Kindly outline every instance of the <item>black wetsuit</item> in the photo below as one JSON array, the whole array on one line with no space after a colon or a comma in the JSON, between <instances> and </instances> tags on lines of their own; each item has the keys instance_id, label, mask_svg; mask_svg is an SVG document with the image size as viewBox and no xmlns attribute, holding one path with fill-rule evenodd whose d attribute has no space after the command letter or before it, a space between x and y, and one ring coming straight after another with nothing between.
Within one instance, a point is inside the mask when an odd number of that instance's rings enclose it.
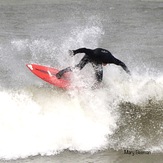
<instances>
[{"instance_id":1,"label":"black wetsuit","mask_svg":"<svg viewBox=\"0 0 163 163\"><path fill-rule=\"evenodd\" d=\"M79 68L81 70L88 62L92 63L92 65L95 71L96 80L99 82L101 82L103 77L103 69L102 64L115 64L121 66L126 72L130 74L130 72L125 64L121 61L116 58L107 50L101 48L97 48L93 50L92 49L80 48L81 49L73 50L73 53L74 55L78 53L85 53L84 57L81 60L75 67L68 67L60 71L56 74L57 78L61 78L62 75L67 72L71 71L76 68Z\"/></svg>"}]
</instances>

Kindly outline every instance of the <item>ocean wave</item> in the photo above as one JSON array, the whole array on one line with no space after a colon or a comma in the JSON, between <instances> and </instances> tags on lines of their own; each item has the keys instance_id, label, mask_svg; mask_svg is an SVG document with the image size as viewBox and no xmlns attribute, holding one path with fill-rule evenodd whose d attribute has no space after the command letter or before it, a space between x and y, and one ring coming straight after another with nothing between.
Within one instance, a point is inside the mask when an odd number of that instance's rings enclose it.
<instances>
[{"instance_id":1,"label":"ocean wave","mask_svg":"<svg viewBox=\"0 0 163 163\"><path fill-rule=\"evenodd\" d=\"M1 137L0 141L1 147L0 158L8 159L41 154L42 155L49 155L56 154L66 149L82 152L93 152L112 148L116 150L130 149L139 150L148 150L152 152L162 152L162 135L163 127L162 120L163 116L162 111L162 103L163 105L162 94L163 90L161 85L162 81L162 77L144 78L139 77L125 78L122 75L119 80L109 79L102 88L94 90L89 89L64 91L59 89L55 89L48 84L28 86L21 89L2 89L0 93L2 104L0 111ZM114 80L114 84L109 81Z\"/></svg>"}]
</instances>

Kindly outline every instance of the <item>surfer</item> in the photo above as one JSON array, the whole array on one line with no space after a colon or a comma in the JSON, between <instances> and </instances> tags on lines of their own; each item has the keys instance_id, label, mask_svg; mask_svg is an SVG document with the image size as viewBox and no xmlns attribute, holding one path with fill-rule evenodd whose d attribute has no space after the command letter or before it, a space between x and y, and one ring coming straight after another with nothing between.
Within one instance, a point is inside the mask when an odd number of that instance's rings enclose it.
<instances>
[{"instance_id":1,"label":"surfer","mask_svg":"<svg viewBox=\"0 0 163 163\"><path fill-rule=\"evenodd\" d=\"M121 61L113 56L108 50L100 48L92 49L82 48L80 48L76 50L69 50L70 57L71 56L73 56L77 54L78 53L85 53L84 57L81 60L78 64L73 67L68 67L58 72L56 75L57 78L60 79L64 73L72 71L77 68L80 70L88 63L91 63L95 71L95 76L98 84L99 83L102 81L103 77L103 66L106 66L108 64L114 64L120 66L129 74L130 74L130 72L126 65Z\"/></svg>"}]
</instances>

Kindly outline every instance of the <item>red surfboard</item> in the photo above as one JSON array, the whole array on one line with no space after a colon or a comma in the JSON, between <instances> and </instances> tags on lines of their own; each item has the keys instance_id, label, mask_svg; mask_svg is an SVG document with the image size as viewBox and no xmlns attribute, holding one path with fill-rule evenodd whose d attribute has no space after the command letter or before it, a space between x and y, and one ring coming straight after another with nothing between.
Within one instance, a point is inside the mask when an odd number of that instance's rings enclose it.
<instances>
[{"instance_id":1,"label":"red surfboard","mask_svg":"<svg viewBox=\"0 0 163 163\"><path fill-rule=\"evenodd\" d=\"M28 64L26 65L30 70L30 71L43 80L57 87L65 89L68 89L70 85L70 75L67 74L69 73L65 73L61 79L58 79L56 76L56 75L59 71L60 70L51 67L45 66L34 64Z\"/></svg>"}]
</instances>

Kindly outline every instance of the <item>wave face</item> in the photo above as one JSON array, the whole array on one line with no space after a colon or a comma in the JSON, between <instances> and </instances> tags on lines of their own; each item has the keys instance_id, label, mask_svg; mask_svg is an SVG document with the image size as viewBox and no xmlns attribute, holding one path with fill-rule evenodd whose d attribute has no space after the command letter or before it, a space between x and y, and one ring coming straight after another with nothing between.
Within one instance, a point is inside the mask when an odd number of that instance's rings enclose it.
<instances>
[{"instance_id":1,"label":"wave face","mask_svg":"<svg viewBox=\"0 0 163 163\"><path fill-rule=\"evenodd\" d=\"M53 2L49 0L48 4L36 2L8 4L4 1L0 11L0 18L3 22L3 26L0 27L0 92L1 105L0 110L0 159L10 159L19 158L37 155L50 155L57 154L67 149L71 151L86 152L93 152L110 149L119 150L127 149L148 151L158 153L162 153L163 149L163 92L162 55L161 35L158 31L162 30L159 20L159 12L160 14L159 3L150 3L149 8L146 2L133 2L125 3L104 1L104 3L98 1L96 5L89 2L87 7L83 8L82 2L62 1L62 3L57 1ZM94 72L89 64L81 71L77 71L73 73L73 86L80 86L83 88L65 91L56 88L44 82L32 74L25 65L28 63L35 63L58 68L59 69L75 65L82 58L83 54L79 54L72 58L68 55L68 49L75 49L81 47L94 48L98 47L107 48L118 58L125 62L133 74L129 77L120 67L113 65L104 66L104 77L102 86L98 89L92 90L91 87L94 81ZM148 28L141 28L144 22L153 24ZM122 13L124 10L132 13L131 15ZM149 38L153 35L153 39Z\"/></svg>"}]
</instances>

